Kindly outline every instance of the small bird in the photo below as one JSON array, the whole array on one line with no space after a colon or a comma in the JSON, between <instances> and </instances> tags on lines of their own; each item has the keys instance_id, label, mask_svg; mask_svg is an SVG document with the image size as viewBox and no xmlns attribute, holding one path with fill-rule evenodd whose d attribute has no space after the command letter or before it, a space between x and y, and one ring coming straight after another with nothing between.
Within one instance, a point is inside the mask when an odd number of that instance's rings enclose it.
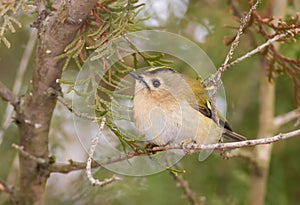
<instances>
[{"instance_id":1,"label":"small bird","mask_svg":"<svg viewBox=\"0 0 300 205\"><path fill-rule=\"evenodd\" d=\"M225 118L218 112L219 122L219 126L212 118L211 104L202 81L194 79L177 72L171 68L167 67L159 67L146 70L141 74L137 74L132 72L128 73L136 80L134 99L133 97L133 120L138 131L145 135L147 141L156 145L161 146L172 144L187 142L194 142L198 144L204 144L215 143L223 136L232 140L242 141L247 139L239 134L233 132Z\"/></svg>"}]
</instances>

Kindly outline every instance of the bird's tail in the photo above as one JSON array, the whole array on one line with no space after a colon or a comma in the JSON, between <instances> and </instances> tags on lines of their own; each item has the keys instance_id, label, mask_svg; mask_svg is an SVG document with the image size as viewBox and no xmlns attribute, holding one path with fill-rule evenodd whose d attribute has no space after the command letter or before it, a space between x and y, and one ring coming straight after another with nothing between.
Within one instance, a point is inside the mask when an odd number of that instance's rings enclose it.
<instances>
[{"instance_id":1,"label":"bird's tail","mask_svg":"<svg viewBox=\"0 0 300 205\"><path fill-rule=\"evenodd\" d=\"M224 131L223 136L228 139L230 140L239 141L243 141L247 140L247 138L234 132L229 130L225 128Z\"/></svg>"}]
</instances>

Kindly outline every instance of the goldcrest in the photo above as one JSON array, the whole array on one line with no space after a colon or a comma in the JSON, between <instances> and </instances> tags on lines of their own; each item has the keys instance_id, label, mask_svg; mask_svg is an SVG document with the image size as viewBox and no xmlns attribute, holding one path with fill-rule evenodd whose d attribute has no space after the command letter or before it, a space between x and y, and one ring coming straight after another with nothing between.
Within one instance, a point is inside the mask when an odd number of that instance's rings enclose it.
<instances>
[{"instance_id":1,"label":"goldcrest","mask_svg":"<svg viewBox=\"0 0 300 205\"><path fill-rule=\"evenodd\" d=\"M219 126L212 118L212 114L211 105L203 83L202 81L196 80L179 73L172 69L167 67L151 68L141 74L129 73L136 81L134 98L133 99L133 120L138 131L146 137L146 140L160 146L176 143L180 143L191 140L199 144L215 143L223 136L227 138L240 141L246 138L233 132L225 119L218 112L219 120Z\"/></svg>"}]
</instances>

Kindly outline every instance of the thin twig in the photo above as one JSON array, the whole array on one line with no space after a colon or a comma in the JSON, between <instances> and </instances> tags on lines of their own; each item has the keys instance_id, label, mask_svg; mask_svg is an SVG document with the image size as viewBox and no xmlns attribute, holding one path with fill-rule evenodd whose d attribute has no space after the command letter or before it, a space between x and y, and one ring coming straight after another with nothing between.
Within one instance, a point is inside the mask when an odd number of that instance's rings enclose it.
<instances>
[{"instance_id":1,"label":"thin twig","mask_svg":"<svg viewBox=\"0 0 300 205\"><path fill-rule=\"evenodd\" d=\"M267 47L273 43L288 36L290 33L288 32L286 33L285 33L277 35L270 39L266 42L242 56L238 58L232 62L226 65L227 68L229 68L233 66L250 57L255 54L260 52ZM297 30L300 31L300 29Z\"/></svg>"},{"instance_id":2,"label":"thin twig","mask_svg":"<svg viewBox=\"0 0 300 205\"><path fill-rule=\"evenodd\" d=\"M274 125L277 127L279 127L291 121L300 117L300 110L298 109L291 111L282 115L278 116L274 119Z\"/></svg>"},{"instance_id":3,"label":"thin twig","mask_svg":"<svg viewBox=\"0 0 300 205\"><path fill-rule=\"evenodd\" d=\"M189 183L185 180L183 179L182 175L176 175L175 173L171 172L170 173L175 181L176 181L176 186L182 188L182 189L184 193L184 197L185 195L190 202L190 204L195 205L200 205L200 204L197 200L196 193L193 192L189 186Z\"/></svg>"},{"instance_id":4,"label":"thin twig","mask_svg":"<svg viewBox=\"0 0 300 205\"><path fill-rule=\"evenodd\" d=\"M242 18L243 16L244 15L239 6L239 4L238 0L229 0L229 4L231 7L233 11L233 15L237 17ZM249 23L244 29L244 33L247 29L247 36L249 37L250 44L254 47L257 47L257 44L254 33L249 29L248 28L252 25ZM231 38L227 41L228 40L224 39L225 40L225 44L227 45L231 44L235 37L235 35L233 39ZM254 10L253 15L256 13ZM229 28L231 28L230 26L226 26ZM235 29L235 27L232 27L233 28Z\"/></svg>"},{"instance_id":5,"label":"thin twig","mask_svg":"<svg viewBox=\"0 0 300 205\"><path fill-rule=\"evenodd\" d=\"M17 94L18 94L20 90L23 83L23 80L24 74L26 70L31 56L34 49L35 41L36 43L37 34L36 30L32 30L30 34L29 38L24 51L18 68L17 71L12 90L12 93ZM2 123L0 129L0 145L2 141L2 135L3 137L4 132L9 126L10 125L13 111L13 109L11 106L7 106L5 112Z\"/></svg>"},{"instance_id":6,"label":"thin twig","mask_svg":"<svg viewBox=\"0 0 300 205\"><path fill-rule=\"evenodd\" d=\"M12 93L13 92L0 81L0 97L5 101L10 103L14 106L16 106L18 102L18 97Z\"/></svg>"},{"instance_id":7,"label":"thin twig","mask_svg":"<svg viewBox=\"0 0 300 205\"><path fill-rule=\"evenodd\" d=\"M114 158L110 158L98 163L92 161L92 157L90 157L91 162L88 162L89 169L98 167L119 162L133 158L139 156L148 155L154 153L161 152L169 150L180 150L189 151L212 150L219 150L232 149L244 147L250 147L258 145L267 144L273 143L282 140L284 140L295 137L300 135L300 129L286 133L279 134L272 137L262 138L258 139L235 142L220 143L212 144L189 144L184 146L180 145L170 145L162 147L155 147L150 150L146 151L139 150L138 152L127 153L123 156L119 156ZM66 164L52 165L51 172L56 172L67 173L74 170L79 170L84 169L83 162L74 162L70 164ZM95 153L89 153L90 155ZM76 166L73 164L76 163ZM91 150L94 151L96 150ZM90 173L91 175L91 170Z\"/></svg>"},{"instance_id":8,"label":"thin twig","mask_svg":"<svg viewBox=\"0 0 300 205\"><path fill-rule=\"evenodd\" d=\"M255 157L255 156L252 151L246 149L242 149L236 148L238 149L234 149L226 150L227 151L223 152L222 157L225 159L230 159L235 157L240 158L248 162L248 164L252 165L254 170L258 170L259 169L257 161Z\"/></svg>"},{"instance_id":9,"label":"thin twig","mask_svg":"<svg viewBox=\"0 0 300 205\"><path fill-rule=\"evenodd\" d=\"M128 42L132 49L140 55L145 61L146 62L147 62L149 66L153 66L153 63L147 59L147 58L144 53L139 50L131 40L130 40L126 34L122 36L124 37L123 38Z\"/></svg>"},{"instance_id":10,"label":"thin twig","mask_svg":"<svg viewBox=\"0 0 300 205\"><path fill-rule=\"evenodd\" d=\"M231 149L245 147L250 147L258 145L266 144L270 144L281 140L285 140L290 138L295 137L300 135L300 129L285 133L281 133L272 137L263 138L236 142L221 143L211 144L200 144L202 145L196 144L190 144L185 146L185 149L190 150L216 150ZM154 152L158 151L162 151L174 149L182 149L182 145L175 145L173 146L169 145L171 146L159 147L155 147L151 150Z\"/></svg>"},{"instance_id":11,"label":"thin twig","mask_svg":"<svg viewBox=\"0 0 300 205\"><path fill-rule=\"evenodd\" d=\"M47 163L47 160L46 160L42 158L37 157L31 154L25 150L24 151L24 147L23 146L15 145L17 144L12 144L12 148L13 147L23 156L30 159L35 161L40 164L44 164Z\"/></svg>"},{"instance_id":12,"label":"thin twig","mask_svg":"<svg viewBox=\"0 0 300 205\"><path fill-rule=\"evenodd\" d=\"M0 181L0 191L2 191L6 193L11 194L12 192L12 190L8 187L6 183L1 180Z\"/></svg>"},{"instance_id":13,"label":"thin twig","mask_svg":"<svg viewBox=\"0 0 300 205\"><path fill-rule=\"evenodd\" d=\"M237 33L234 40L231 45L229 52L227 54L223 64L219 67L217 72L206 81L212 83L215 88L212 92L211 96L212 116L216 123L220 123L219 122L216 106L215 107L217 96L217 92L219 88L222 84L221 82L221 78L223 74L229 67L227 66L234 53L234 52L238 45L240 41L240 38L243 33L244 29L247 25L251 18L251 16L253 12L261 2L261 0L257 0L257 2L251 7L249 11L245 16L241 18L241 22Z\"/></svg>"},{"instance_id":14,"label":"thin twig","mask_svg":"<svg viewBox=\"0 0 300 205\"><path fill-rule=\"evenodd\" d=\"M50 165L49 170L52 173L62 173L66 174L72 171L78 170L82 170L86 168L86 162L80 162L69 159L69 163L55 163ZM97 168L101 166L102 165L94 161L92 161L91 168Z\"/></svg>"},{"instance_id":15,"label":"thin twig","mask_svg":"<svg viewBox=\"0 0 300 205\"><path fill-rule=\"evenodd\" d=\"M17 198L16 193L14 187L9 187L6 183L1 180L0 181L0 194L2 190L3 192L7 193L9 195L9 199L12 205L13 204L18 204L17 202Z\"/></svg>"},{"instance_id":16,"label":"thin twig","mask_svg":"<svg viewBox=\"0 0 300 205\"><path fill-rule=\"evenodd\" d=\"M270 39L266 42L257 47L244 55L238 58L232 62L223 66L227 67L221 69L225 71L221 71L224 72L229 68L235 65L252 56L257 53L261 52L264 49L269 46L273 43L286 37L290 35L293 35L293 33L300 32L300 29L294 29L281 34L277 35ZM216 94L219 86L221 85L220 80L221 76L220 74L218 75L219 70L218 70L215 75L214 75L206 80L206 84L212 83L214 87L213 91L212 89L211 100L213 118L217 123L218 121L218 116L217 116L215 111L216 109L215 105L216 99ZM215 76L220 76L216 78L215 77Z\"/></svg>"},{"instance_id":17,"label":"thin twig","mask_svg":"<svg viewBox=\"0 0 300 205\"><path fill-rule=\"evenodd\" d=\"M71 112L76 116L83 119L94 121L100 121L104 118L102 117L97 117L88 115L90 114L80 112L74 109L73 108L69 103L65 101L65 100L61 95L61 94L54 90L55 89L49 88L48 91L49 93L53 93L53 94L57 95L57 100L61 103Z\"/></svg>"},{"instance_id":18,"label":"thin twig","mask_svg":"<svg viewBox=\"0 0 300 205\"><path fill-rule=\"evenodd\" d=\"M232 57L234 52L238 45L240 41L240 38L243 33L244 29L251 18L251 16L254 10L256 10L256 9L261 2L261 0L257 0L255 4L251 7L248 13L242 18L241 17L241 22L239 28L239 29L233 42L223 64L222 65L218 70L216 74L216 79L217 81L220 80L223 74L228 68L226 65L227 65L229 61Z\"/></svg>"},{"instance_id":19,"label":"thin twig","mask_svg":"<svg viewBox=\"0 0 300 205\"><path fill-rule=\"evenodd\" d=\"M102 187L115 181L119 181L122 179L119 177L114 175L110 178L107 178L101 181L93 177L91 169L92 169L92 161L94 153L100 137L99 133L92 141L92 143L89 151L88 156L86 167L86 173L89 180L92 185L94 185ZM103 116L99 129L100 133L104 128L106 120L105 116L104 118Z\"/></svg>"},{"instance_id":20,"label":"thin twig","mask_svg":"<svg viewBox=\"0 0 300 205\"><path fill-rule=\"evenodd\" d=\"M145 151L140 150L138 151L124 154L124 155L113 158L110 158L100 162L91 161L91 168L97 168L106 165L121 162L125 160L128 160L135 157L144 155L148 155L149 153ZM75 170L81 170L86 168L87 163L85 162L79 162L71 160L68 161L71 163L67 164L55 164L51 165L50 170L50 172L67 173L68 173Z\"/></svg>"},{"instance_id":21,"label":"thin twig","mask_svg":"<svg viewBox=\"0 0 300 205\"><path fill-rule=\"evenodd\" d=\"M31 57L33 52L37 37L37 32L34 28L30 33L30 35L20 62L16 75L16 78L13 87L13 93L18 94L21 88L22 87L24 74L27 68Z\"/></svg>"}]
</instances>

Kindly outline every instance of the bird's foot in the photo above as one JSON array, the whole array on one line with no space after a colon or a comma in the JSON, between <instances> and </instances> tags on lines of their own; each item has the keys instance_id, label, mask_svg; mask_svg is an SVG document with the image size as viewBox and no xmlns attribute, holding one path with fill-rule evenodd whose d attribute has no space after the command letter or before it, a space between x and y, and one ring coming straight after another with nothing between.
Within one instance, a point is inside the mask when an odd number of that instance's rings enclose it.
<instances>
[{"instance_id":1,"label":"bird's foot","mask_svg":"<svg viewBox=\"0 0 300 205\"><path fill-rule=\"evenodd\" d=\"M190 154L191 150L187 148L188 145L196 142L191 138L189 138L191 137L187 138L181 141L180 144L180 145L183 150L185 154L186 155Z\"/></svg>"},{"instance_id":2,"label":"bird's foot","mask_svg":"<svg viewBox=\"0 0 300 205\"><path fill-rule=\"evenodd\" d=\"M145 151L150 154L154 154L157 152L153 150L154 147L158 147L159 146L153 143L147 143L144 148Z\"/></svg>"}]
</instances>

